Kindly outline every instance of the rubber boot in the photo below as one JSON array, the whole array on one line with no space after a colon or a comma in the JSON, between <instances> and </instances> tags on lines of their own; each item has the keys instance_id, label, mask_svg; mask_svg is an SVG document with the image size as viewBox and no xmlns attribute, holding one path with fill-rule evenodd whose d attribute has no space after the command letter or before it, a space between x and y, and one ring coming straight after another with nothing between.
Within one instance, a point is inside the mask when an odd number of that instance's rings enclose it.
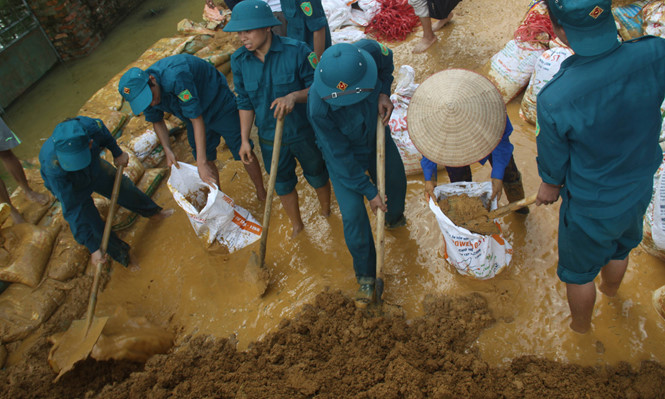
<instances>
[{"instance_id":1,"label":"rubber boot","mask_svg":"<svg viewBox=\"0 0 665 399\"><path fill-rule=\"evenodd\" d=\"M503 187L507 198L509 202L513 202L518 201L525 198L525 195L523 187L521 173L516 181L510 183L506 182L503 183ZM518 209L519 210L514 211L521 214L529 214L529 206Z\"/></svg>"},{"instance_id":2,"label":"rubber boot","mask_svg":"<svg viewBox=\"0 0 665 399\"><path fill-rule=\"evenodd\" d=\"M374 301L375 289L375 279L372 277L362 277L358 278L359 288L355 295L354 300L356 307L362 309L366 308L368 305Z\"/></svg>"}]
</instances>

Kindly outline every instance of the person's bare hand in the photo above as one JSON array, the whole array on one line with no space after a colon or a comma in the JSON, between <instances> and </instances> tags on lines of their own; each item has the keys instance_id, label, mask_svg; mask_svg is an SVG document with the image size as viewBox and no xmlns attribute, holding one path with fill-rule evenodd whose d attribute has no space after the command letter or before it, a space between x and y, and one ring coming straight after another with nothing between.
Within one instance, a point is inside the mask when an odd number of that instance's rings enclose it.
<instances>
[{"instance_id":1,"label":"person's bare hand","mask_svg":"<svg viewBox=\"0 0 665 399\"><path fill-rule=\"evenodd\" d=\"M373 213L376 214L377 210L377 209L381 209L383 212L387 212L387 207L385 203L381 199L379 195L377 194L373 199L369 201L370 207Z\"/></svg>"},{"instance_id":2,"label":"person's bare hand","mask_svg":"<svg viewBox=\"0 0 665 399\"><path fill-rule=\"evenodd\" d=\"M202 181L212 186L217 186L214 173L211 169L207 162L203 162L201 163L197 163L198 174Z\"/></svg>"},{"instance_id":3,"label":"person's bare hand","mask_svg":"<svg viewBox=\"0 0 665 399\"><path fill-rule=\"evenodd\" d=\"M117 167L121 166L125 167L128 165L129 157L127 153L126 152L122 152L118 157L114 158L114 165Z\"/></svg>"},{"instance_id":4,"label":"person's bare hand","mask_svg":"<svg viewBox=\"0 0 665 399\"><path fill-rule=\"evenodd\" d=\"M394 107L388 95L381 93L378 99L378 112L382 119L384 126L388 124L391 115Z\"/></svg>"},{"instance_id":5,"label":"person's bare hand","mask_svg":"<svg viewBox=\"0 0 665 399\"><path fill-rule=\"evenodd\" d=\"M252 150L251 145L248 141L243 141L239 150L239 155L241 159L241 161L245 164L250 164L254 159L252 154Z\"/></svg>"},{"instance_id":6,"label":"person's bare hand","mask_svg":"<svg viewBox=\"0 0 665 399\"><path fill-rule=\"evenodd\" d=\"M274 115L275 119L282 119L292 111L294 107L295 103L295 97L291 94L286 95L286 96L275 99L271 104L270 109L274 109Z\"/></svg>"},{"instance_id":7,"label":"person's bare hand","mask_svg":"<svg viewBox=\"0 0 665 399\"><path fill-rule=\"evenodd\" d=\"M172 150L169 148L164 148L165 155L166 159L166 163L169 168L173 165L175 165L179 169L179 165L176 157Z\"/></svg>"},{"instance_id":8,"label":"person's bare hand","mask_svg":"<svg viewBox=\"0 0 665 399\"><path fill-rule=\"evenodd\" d=\"M425 182L425 186L424 193L426 201L429 202L430 198L436 200L436 197L433 192L436 185L435 181L430 180L426 180Z\"/></svg>"},{"instance_id":9,"label":"person's bare hand","mask_svg":"<svg viewBox=\"0 0 665 399\"><path fill-rule=\"evenodd\" d=\"M497 202L501 199L503 188L503 181L500 179L491 178L492 188L492 193L491 198L493 201L496 197Z\"/></svg>"},{"instance_id":10,"label":"person's bare hand","mask_svg":"<svg viewBox=\"0 0 665 399\"><path fill-rule=\"evenodd\" d=\"M99 263L106 263L109 259L108 254L103 254L102 256L102 253L100 249L97 250L91 254L91 258L90 259L92 264L95 265Z\"/></svg>"},{"instance_id":11,"label":"person's bare hand","mask_svg":"<svg viewBox=\"0 0 665 399\"><path fill-rule=\"evenodd\" d=\"M550 184L542 182L539 188L536 200L536 205L539 206L542 204L547 205L551 204L557 201L559 197L561 187L557 185Z\"/></svg>"}]
</instances>

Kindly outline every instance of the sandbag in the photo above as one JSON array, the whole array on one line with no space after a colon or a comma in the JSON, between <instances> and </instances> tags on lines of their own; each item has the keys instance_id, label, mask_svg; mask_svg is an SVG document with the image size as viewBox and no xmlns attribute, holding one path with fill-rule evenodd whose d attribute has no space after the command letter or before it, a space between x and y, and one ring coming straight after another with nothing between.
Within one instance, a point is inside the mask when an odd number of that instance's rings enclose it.
<instances>
[{"instance_id":1,"label":"sandbag","mask_svg":"<svg viewBox=\"0 0 665 399\"><path fill-rule=\"evenodd\" d=\"M535 124L537 117L537 96L540 91L553 77L559 70L562 62L574 53L571 48L565 47L554 47L544 52L538 60L528 86L523 97L519 113L521 118L530 123Z\"/></svg>"},{"instance_id":2,"label":"sandbag","mask_svg":"<svg viewBox=\"0 0 665 399\"><path fill-rule=\"evenodd\" d=\"M658 314L665 320L665 286L662 286L653 292L652 297L652 302Z\"/></svg>"},{"instance_id":3,"label":"sandbag","mask_svg":"<svg viewBox=\"0 0 665 399\"><path fill-rule=\"evenodd\" d=\"M225 76L230 74L231 72L231 65L230 61L227 61L227 62L220 64L222 65L217 66L217 70L220 72Z\"/></svg>"},{"instance_id":4,"label":"sandbag","mask_svg":"<svg viewBox=\"0 0 665 399\"><path fill-rule=\"evenodd\" d=\"M395 91L390 98L394 106L389 122L392 137L398 149L399 153L404 165L406 175L412 175L422 173L420 162L422 155L416 148L410 138L407 128L407 110L412 96L418 86L414 83L415 71L411 66L406 65L402 65L398 71L397 82Z\"/></svg>"},{"instance_id":5,"label":"sandbag","mask_svg":"<svg viewBox=\"0 0 665 399\"><path fill-rule=\"evenodd\" d=\"M642 29L643 21L641 11L644 6L648 3L648 0L640 0L631 4L612 8L613 17L618 24L618 31L621 38L625 41L637 38L643 36L643 27Z\"/></svg>"},{"instance_id":6,"label":"sandbag","mask_svg":"<svg viewBox=\"0 0 665 399\"><path fill-rule=\"evenodd\" d=\"M187 214L191 224L199 238L209 247L217 241L231 253L256 241L260 238L262 228L248 211L236 205L232 199L220 191L216 187L203 182L200 178L196 167L180 161L180 168L171 167L171 175L168 181L168 186L178 204Z\"/></svg>"},{"instance_id":7,"label":"sandbag","mask_svg":"<svg viewBox=\"0 0 665 399\"><path fill-rule=\"evenodd\" d=\"M47 262L51 254L54 239L58 232L59 228L44 228L25 223L0 230L0 271L0 280L24 284L30 287L36 287L41 280Z\"/></svg>"},{"instance_id":8,"label":"sandbag","mask_svg":"<svg viewBox=\"0 0 665 399\"><path fill-rule=\"evenodd\" d=\"M162 38L155 43L139 57L139 63L147 67L151 65L155 62L163 58L176 54L179 48L184 48L184 43L194 36L175 36L177 37L166 38Z\"/></svg>"},{"instance_id":9,"label":"sandbag","mask_svg":"<svg viewBox=\"0 0 665 399\"><path fill-rule=\"evenodd\" d=\"M123 174L131 180L132 182L137 183L144 173L145 169L141 161L131 149L127 145L120 144L119 146L122 151L127 153L129 157L128 165L123 168ZM114 159L112 153L109 151L105 151L103 157L105 160L113 165Z\"/></svg>"},{"instance_id":10,"label":"sandbag","mask_svg":"<svg viewBox=\"0 0 665 399\"><path fill-rule=\"evenodd\" d=\"M345 43L354 43L367 37L365 33L361 30L355 27L346 27L333 32L331 32L331 40L332 44Z\"/></svg>"},{"instance_id":11,"label":"sandbag","mask_svg":"<svg viewBox=\"0 0 665 399\"><path fill-rule=\"evenodd\" d=\"M124 124L128 118L128 115L122 112L109 109L107 106L101 106L95 103L86 103L79 111L79 115L97 119L101 119L103 123L114 138L119 135Z\"/></svg>"},{"instance_id":12,"label":"sandbag","mask_svg":"<svg viewBox=\"0 0 665 399\"><path fill-rule=\"evenodd\" d=\"M164 150L162 145L158 145L143 161L144 169L156 168L161 166L162 162L165 158Z\"/></svg>"},{"instance_id":13,"label":"sandbag","mask_svg":"<svg viewBox=\"0 0 665 399\"><path fill-rule=\"evenodd\" d=\"M166 353L173 345L174 335L166 330L151 323L144 317L129 317L124 309L118 308L114 314L107 322L99 338L91 351L91 357L99 361L116 360L125 360L137 362L145 362L155 354Z\"/></svg>"},{"instance_id":14,"label":"sandbag","mask_svg":"<svg viewBox=\"0 0 665 399\"><path fill-rule=\"evenodd\" d=\"M48 277L63 282L68 280L78 275L84 271L91 255L85 246L78 243L69 229L63 229L58 236L55 241L52 253L46 268Z\"/></svg>"},{"instance_id":15,"label":"sandbag","mask_svg":"<svg viewBox=\"0 0 665 399\"><path fill-rule=\"evenodd\" d=\"M501 94L506 104L512 100L528 83L535 68L536 62L545 50L544 46L531 45L527 48L523 48L515 40L511 40L481 68L478 72L488 78L497 88Z\"/></svg>"},{"instance_id":16,"label":"sandbag","mask_svg":"<svg viewBox=\"0 0 665 399\"><path fill-rule=\"evenodd\" d=\"M200 24L193 21L185 18L178 22L177 27L177 32L190 35L204 35L213 36L215 35L215 31L206 28Z\"/></svg>"},{"instance_id":17,"label":"sandbag","mask_svg":"<svg viewBox=\"0 0 665 399\"><path fill-rule=\"evenodd\" d=\"M460 274L481 280L490 279L498 274L509 265L512 257L512 246L503 238L501 234L485 235L476 234L454 224L441 210L434 199L430 199L429 206L435 216L444 238L444 257ZM477 183L473 182L459 182L439 186L435 188L434 193L437 201L455 195L466 194L470 197L481 197L484 204L491 203L491 209L496 209L497 205L496 200L490 202L492 188L490 182Z\"/></svg>"},{"instance_id":18,"label":"sandbag","mask_svg":"<svg viewBox=\"0 0 665 399\"><path fill-rule=\"evenodd\" d=\"M8 352L5 346L0 344L0 368L1 370L4 366L8 357Z\"/></svg>"},{"instance_id":19,"label":"sandbag","mask_svg":"<svg viewBox=\"0 0 665 399\"><path fill-rule=\"evenodd\" d=\"M193 39L186 44L183 53L194 54L206 46L212 37L211 35L198 35Z\"/></svg>"},{"instance_id":20,"label":"sandbag","mask_svg":"<svg viewBox=\"0 0 665 399\"><path fill-rule=\"evenodd\" d=\"M58 282L47 278L38 288L34 289L21 284L12 284L5 292L0 295L0 341L4 343L10 343L24 338L49 318L65 299L65 292L58 288Z\"/></svg>"},{"instance_id":21,"label":"sandbag","mask_svg":"<svg viewBox=\"0 0 665 399\"><path fill-rule=\"evenodd\" d=\"M130 140L128 144L128 148L131 149L141 162L160 144L159 139L157 135L153 129L149 128L143 133L134 137Z\"/></svg>"},{"instance_id":22,"label":"sandbag","mask_svg":"<svg viewBox=\"0 0 665 399\"><path fill-rule=\"evenodd\" d=\"M117 88L117 84L113 84L116 82L111 81L99 90L91 97L86 102L84 106L86 108L100 107L105 107L109 110L120 111L121 108L124 101Z\"/></svg>"},{"instance_id":23,"label":"sandbag","mask_svg":"<svg viewBox=\"0 0 665 399\"><path fill-rule=\"evenodd\" d=\"M2 226L7 219L11 216L11 209L10 205L6 203L2 203L1 205L0 203L0 226Z\"/></svg>"},{"instance_id":24,"label":"sandbag","mask_svg":"<svg viewBox=\"0 0 665 399\"><path fill-rule=\"evenodd\" d=\"M135 136L140 135L148 129L153 127L153 124L151 122L147 122L142 114L135 116L131 117L125 125L123 129L123 134L118 140L119 144L122 140L124 142Z\"/></svg>"},{"instance_id":25,"label":"sandbag","mask_svg":"<svg viewBox=\"0 0 665 399\"><path fill-rule=\"evenodd\" d=\"M642 26L644 35L651 35L661 37L665 37L665 3L662 1L652 1L644 6L641 11L643 23Z\"/></svg>"},{"instance_id":26,"label":"sandbag","mask_svg":"<svg viewBox=\"0 0 665 399\"><path fill-rule=\"evenodd\" d=\"M13 191L10 197L12 203L22 216L25 221L30 224L37 224L42 217L47 213L54 202L55 198L49 191L44 188L43 183L39 185L32 180L28 171L26 169L26 175L30 184L35 190L48 196L48 200L46 204L42 205L36 202L29 200L26 195L24 190L19 186Z\"/></svg>"},{"instance_id":27,"label":"sandbag","mask_svg":"<svg viewBox=\"0 0 665 399\"><path fill-rule=\"evenodd\" d=\"M647 208L643 221L643 238L641 244L642 248L648 253L660 259L665 261L665 173L662 172L665 170L665 157L663 162L654 175L653 190L651 201Z\"/></svg>"}]
</instances>

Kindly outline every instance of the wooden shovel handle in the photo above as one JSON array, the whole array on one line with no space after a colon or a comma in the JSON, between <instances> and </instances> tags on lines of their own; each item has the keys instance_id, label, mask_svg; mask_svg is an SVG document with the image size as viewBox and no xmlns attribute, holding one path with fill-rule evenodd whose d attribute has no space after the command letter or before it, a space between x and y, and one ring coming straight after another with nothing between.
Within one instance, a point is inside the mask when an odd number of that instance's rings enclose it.
<instances>
[{"instance_id":1,"label":"wooden shovel handle","mask_svg":"<svg viewBox=\"0 0 665 399\"><path fill-rule=\"evenodd\" d=\"M487 216L488 219L494 219L505 215L529 205L533 204L536 200L537 194L534 194L530 196L523 199L498 208L494 210L489 212Z\"/></svg>"},{"instance_id":2,"label":"wooden shovel handle","mask_svg":"<svg viewBox=\"0 0 665 399\"><path fill-rule=\"evenodd\" d=\"M377 121L377 152L376 156L377 166L377 185L379 198L383 201L385 197L385 128L382 122L381 116L379 114ZM384 228L385 220L385 214L382 209L378 208L376 222L377 220L376 244L376 278L380 279L383 277L382 272L384 262L385 234Z\"/></svg>"},{"instance_id":3,"label":"wooden shovel handle","mask_svg":"<svg viewBox=\"0 0 665 399\"><path fill-rule=\"evenodd\" d=\"M264 211L262 231L259 250L259 265L261 268L265 267L265 258L269 226L270 224L271 210L273 194L276 182L282 138L284 119L277 119L274 137L271 163L270 170L266 201Z\"/></svg>"},{"instance_id":4,"label":"wooden shovel handle","mask_svg":"<svg viewBox=\"0 0 665 399\"><path fill-rule=\"evenodd\" d=\"M120 165L117 169L113 186L110 204L100 247L100 251L103 257L106 253L107 249L112 227L116 204L119 196L119 192L122 180L124 166ZM86 327L85 334L86 336L91 326L97 299L97 297L102 269L105 262L97 262L95 266L95 274L91 288L87 311L86 314Z\"/></svg>"}]
</instances>

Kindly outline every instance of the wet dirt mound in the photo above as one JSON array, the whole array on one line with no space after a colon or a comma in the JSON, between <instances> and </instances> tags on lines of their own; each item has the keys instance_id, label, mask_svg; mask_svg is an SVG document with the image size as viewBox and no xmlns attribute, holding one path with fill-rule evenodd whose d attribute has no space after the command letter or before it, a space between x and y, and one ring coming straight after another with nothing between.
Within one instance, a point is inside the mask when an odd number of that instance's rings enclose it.
<instances>
[{"instance_id":1,"label":"wet dirt mound","mask_svg":"<svg viewBox=\"0 0 665 399\"><path fill-rule=\"evenodd\" d=\"M355 397L360 398L455 398L544 397L553 398L592 397L665 398L665 369L655 362L644 362L637 372L626 363L615 367L594 368L563 364L533 357L518 357L509 367L491 368L479 356L473 345L480 333L494 322L484 298L477 294L459 298L428 298L425 305L426 316L412 321L397 317L374 317L357 310L351 301L339 293L321 293L313 305L306 305L295 319L282 321L278 330L243 352L238 351L233 339L217 339L207 336L190 337L168 354L155 356L146 363L144 368L134 363L96 362L89 360L79 365L57 384L51 384L53 375L45 361L46 344L35 344L31 365L16 366L0 373L0 391L3 397L13 397L190 398L208 397L255 398Z\"/></svg>"}]
</instances>

